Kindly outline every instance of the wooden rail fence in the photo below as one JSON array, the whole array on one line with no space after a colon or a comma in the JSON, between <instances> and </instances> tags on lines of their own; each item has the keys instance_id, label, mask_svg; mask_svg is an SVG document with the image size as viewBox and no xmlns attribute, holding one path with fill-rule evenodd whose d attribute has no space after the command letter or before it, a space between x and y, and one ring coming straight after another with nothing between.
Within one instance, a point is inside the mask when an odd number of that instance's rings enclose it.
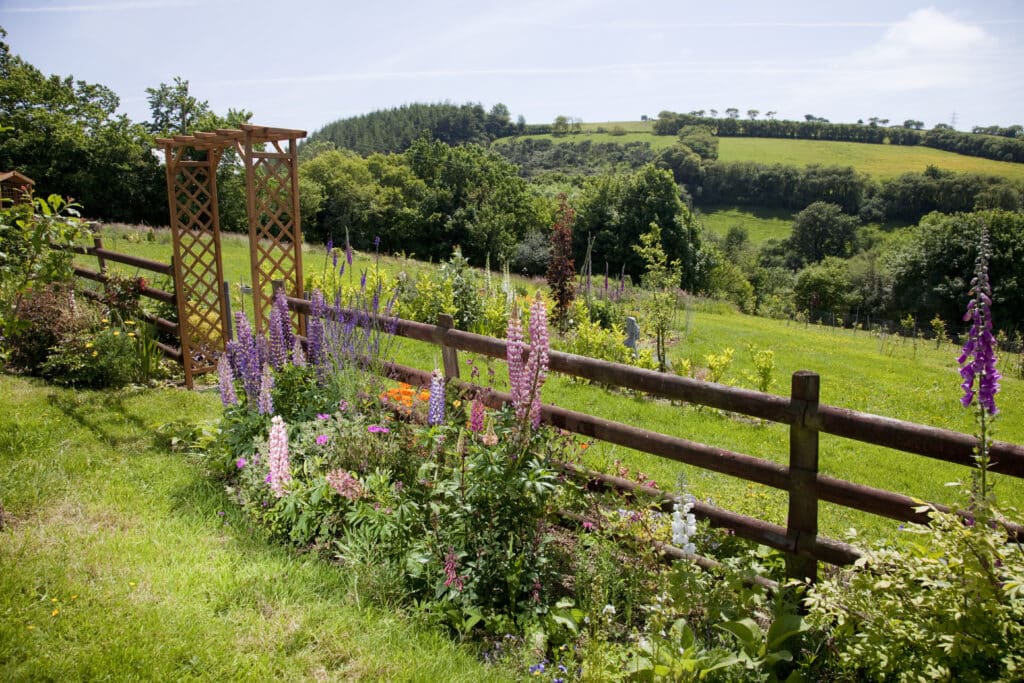
<instances>
[{"instance_id":1,"label":"wooden rail fence","mask_svg":"<svg viewBox=\"0 0 1024 683\"><path fill-rule=\"evenodd\" d=\"M786 491L789 496L787 525L782 526L699 502L693 512L717 526L728 527L738 535L785 552L789 577L815 580L819 561L841 566L852 563L862 554L853 546L818 534L819 502L823 501L901 521L927 522L928 514L916 511L922 501L906 495L831 477L818 471L819 434L829 434L973 468L977 439L968 434L820 404L818 374L801 370L793 374L789 398L726 386L551 350L550 369L567 375L789 425L789 466L551 405L542 406L542 421L560 429ZM458 379L458 350L505 360L506 341L453 329L450 316L441 316L439 325L375 318L380 325L390 323L396 335L437 345L441 350L446 381L495 408L511 401L511 395L469 384ZM672 501L665 492L566 464L562 468L579 479L662 500L666 510ZM989 451L994 471L1007 476L1024 477L1024 446L995 440ZM422 386L430 385L431 372L389 362L385 369L390 377ZM290 309L309 316L309 301L288 297ZM1010 525L1008 533L1021 537L1024 528ZM934 504L938 510L951 511L947 506Z\"/></svg>"},{"instance_id":2,"label":"wooden rail fence","mask_svg":"<svg viewBox=\"0 0 1024 683\"><path fill-rule=\"evenodd\" d=\"M101 236L94 236L92 247L59 245L51 245L52 248L95 257L98 263L98 270L93 270L77 265L73 267L75 276L104 284L110 280L107 268L107 261L112 261L173 278L173 268L170 264L142 257L121 253L104 248ZM179 324L140 310L140 317L161 330L180 339ZM158 301L172 305L176 305L176 293L147 286L140 289L140 295ZM181 364L182 360L182 350L157 341L157 346L165 356ZM96 300L103 300L102 295L91 290L84 290L85 295Z\"/></svg>"}]
</instances>

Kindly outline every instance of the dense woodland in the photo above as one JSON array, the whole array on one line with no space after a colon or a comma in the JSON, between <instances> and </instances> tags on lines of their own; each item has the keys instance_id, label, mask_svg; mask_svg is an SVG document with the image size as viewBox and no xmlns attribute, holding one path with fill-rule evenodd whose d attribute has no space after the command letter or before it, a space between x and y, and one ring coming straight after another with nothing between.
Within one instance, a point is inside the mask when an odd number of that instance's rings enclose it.
<instances>
[{"instance_id":1,"label":"dense woodland","mask_svg":"<svg viewBox=\"0 0 1024 683\"><path fill-rule=\"evenodd\" d=\"M921 328L938 314L953 330L968 288L980 220L994 231L993 280L1001 327L1011 333L1024 325L1024 213L1024 190L1019 183L999 177L955 173L936 168L878 182L850 167L806 167L718 161L719 136L749 135L925 145L1001 159L1023 160L1019 125L961 133L942 126L924 132L916 120L897 126L828 123L814 116L803 122L737 117L733 109L723 118L663 112L654 125L657 133L677 135L677 144L656 153L647 142L598 143L516 137L542 129L569 132L575 120L563 116L550 126L527 126L521 115L515 124L506 105L412 104L335 122L312 134L300 150L300 195L306 239L409 254L436 262L448 258L457 245L472 264L531 274L544 273L560 195L575 212L572 245L577 268L589 260L593 274L612 273L639 282L645 266L634 247L653 222L659 226L667 258L681 262L681 288L729 300L743 311L762 315L901 320L910 315ZM38 193L73 195L89 218L160 225L166 223L165 173L153 148L153 136L235 125L250 120L252 113L233 109L220 115L190 94L186 79L147 89L152 119L141 124L116 113L118 97L106 87L41 72L0 44L0 168L18 170L36 179ZM739 226L722 237L702 231L699 210L722 205L793 210L793 235L754 247ZM228 154L217 172L223 230L245 230L246 220L241 168Z\"/></svg>"}]
</instances>

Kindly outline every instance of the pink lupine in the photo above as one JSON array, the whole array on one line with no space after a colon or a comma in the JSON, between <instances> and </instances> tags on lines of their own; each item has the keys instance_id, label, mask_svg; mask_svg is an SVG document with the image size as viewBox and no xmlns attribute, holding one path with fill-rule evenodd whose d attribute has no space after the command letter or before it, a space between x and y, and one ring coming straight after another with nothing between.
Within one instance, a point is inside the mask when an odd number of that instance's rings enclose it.
<instances>
[{"instance_id":1,"label":"pink lupine","mask_svg":"<svg viewBox=\"0 0 1024 683\"><path fill-rule=\"evenodd\" d=\"M269 472L267 480L276 497L283 497L285 485L291 481L287 427L283 420L280 416L275 415L272 419L268 443L268 456Z\"/></svg>"}]
</instances>

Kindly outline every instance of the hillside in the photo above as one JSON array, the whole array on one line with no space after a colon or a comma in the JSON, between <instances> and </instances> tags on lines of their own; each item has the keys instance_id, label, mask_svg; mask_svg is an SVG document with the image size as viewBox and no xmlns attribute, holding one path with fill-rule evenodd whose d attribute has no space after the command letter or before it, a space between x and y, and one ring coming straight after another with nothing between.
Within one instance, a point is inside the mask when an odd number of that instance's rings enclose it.
<instances>
[{"instance_id":1,"label":"hillside","mask_svg":"<svg viewBox=\"0 0 1024 683\"><path fill-rule=\"evenodd\" d=\"M851 166L875 179L886 179L910 172L920 173L930 166L956 172L985 174L1016 180L1024 180L1024 164L992 160L919 146L904 146L832 141L755 138L721 137L719 141L719 160L727 162L779 163L801 167L816 164L824 166ZM583 132L560 136L549 134L513 136L498 139L492 144L499 147L513 140L547 139L559 144L584 142L621 144L647 142L655 152L676 144L676 136L662 136L643 132L641 128L650 126L650 122L638 122L627 128L624 123L607 122L583 124ZM626 134L606 132L621 125Z\"/></svg>"}]
</instances>

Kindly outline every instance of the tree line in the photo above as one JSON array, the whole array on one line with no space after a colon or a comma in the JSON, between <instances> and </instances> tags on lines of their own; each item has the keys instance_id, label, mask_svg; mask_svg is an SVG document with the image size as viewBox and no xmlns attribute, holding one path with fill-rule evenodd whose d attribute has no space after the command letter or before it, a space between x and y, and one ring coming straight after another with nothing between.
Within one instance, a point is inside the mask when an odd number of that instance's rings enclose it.
<instances>
[{"instance_id":1,"label":"tree line","mask_svg":"<svg viewBox=\"0 0 1024 683\"><path fill-rule=\"evenodd\" d=\"M323 141L331 143L334 147L352 150L363 155L374 153L403 152L425 134L450 146L471 143L485 145L494 139L522 132L525 124L521 116L518 123L512 123L508 107L500 102L487 111L479 104L470 103L459 105L446 102L437 104L414 103L335 121L310 135L306 144L315 145Z\"/></svg>"},{"instance_id":2,"label":"tree line","mask_svg":"<svg viewBox=\"0 0 1024 683\"><path fill-rule=\"evenodd\" d=\"M666 111L661 111L654 123L654 133L660 135L676 135L683 126L707 126L715 135L723 137L758 137L839 141L912 146L920 145L962 154L1003 161L1024 162L1024 138L1001 134L1007 131L998 127L977 128L971 133L960 132L942 123L927 132L916 127L922 122L907 120L903 126L885 126L874 123L834 123L815 117L803 121L768 119L717 118ZM990 134L994 128L1000 134Z\"/></svg>"}]
</instances>

